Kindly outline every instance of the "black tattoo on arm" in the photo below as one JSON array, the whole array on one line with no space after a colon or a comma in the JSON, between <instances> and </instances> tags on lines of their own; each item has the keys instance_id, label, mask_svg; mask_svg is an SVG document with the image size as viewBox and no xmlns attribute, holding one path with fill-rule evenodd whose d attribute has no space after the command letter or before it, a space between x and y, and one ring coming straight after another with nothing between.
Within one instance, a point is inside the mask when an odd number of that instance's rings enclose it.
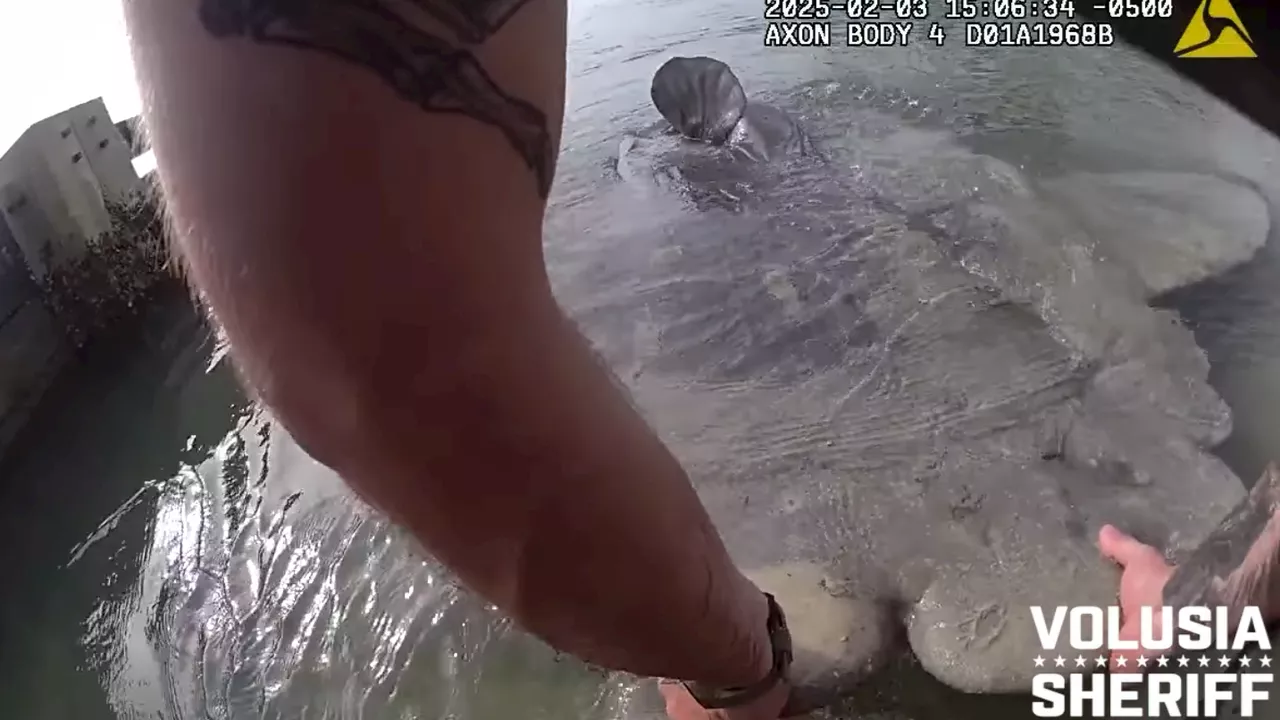
<instances>
[{"instance_id":1,"label":"black tattoo on arm","mask_svg":"<svg viewBox=\"0 0 1280 720\"><path fill-rule=\"evenodd\" d=\"M532 104L505 92L489 75L466 46L484 42L529 0L201 0L200 18L203 25L215 38L243 37L259 43L295 47L323 52L371 70L406 100L429 112L462 114L498 129L535 174L540 197L547 198L554 177L555 153L545 113ZM420 20L429 17L446 27L457 37L452 42L421 28Z\"/></svg>"}]
</instances>

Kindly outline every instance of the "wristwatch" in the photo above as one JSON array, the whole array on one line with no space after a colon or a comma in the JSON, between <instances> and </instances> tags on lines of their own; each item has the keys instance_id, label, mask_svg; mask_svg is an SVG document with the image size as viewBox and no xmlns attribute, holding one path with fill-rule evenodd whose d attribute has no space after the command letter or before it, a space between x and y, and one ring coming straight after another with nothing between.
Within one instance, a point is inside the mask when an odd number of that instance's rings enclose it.
<instances>
[{"instance_id":1,"label":"wristwatch","mask_svg":"<svg viewBox=\"0 0 1280 720\"><path fill-rule=\"evenodd\" d=\"M773 596L764 592L768 605L767 629L772 648L772 665L769 674L763 679L749 686L733 688L716 688L701 683L685 682L683 684L695 700L705 709L723 709L742 706L755 701L769 692L781 681L786 679L792 660L792 641L783 612Z\"/></svg>"}]
</instances>

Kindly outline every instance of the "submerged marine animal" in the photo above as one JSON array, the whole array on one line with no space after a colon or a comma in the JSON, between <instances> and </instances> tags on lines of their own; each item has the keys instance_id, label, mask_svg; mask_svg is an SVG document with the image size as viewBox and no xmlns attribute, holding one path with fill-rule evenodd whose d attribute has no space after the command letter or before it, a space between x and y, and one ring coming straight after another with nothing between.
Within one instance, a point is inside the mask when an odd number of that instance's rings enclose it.
<instances>
[{"instance_id":1,"label":"submerged marine animal","mask_svg":"<svg viewBox=\"0 0 1280 720\"><path fill-rule=\"evenodd\" d=\"M1112 603L1117 576L1093 547L1097 529L1110 522L1172 552L1194 547L1243 495L1243 483L1208 451L1230 433L1230 411L1208 384L1208 361L1176 314L1147 305L1156 296L1246 261L1266 239L1270 218L1264 201L1248 188L1207 175L1170 173L1079 174L1035 182L1004 162L968 151L944 133L897 126L882 114L866 112L841 124L876 132L875 142L855 143L842 174L840 156L810 166L724 161L676 178L686 190L732 178L753 212L728 213L704 202L667 218L659 230L597 228L594 249L626 283L569 282L561 296L629 384L637 403L683 461L736 559L782 600L807 609L796 613L804 679L816 693L837 691L893 652L900 624L925 669L956 688L977 692L1028 691L1039 646L1029 607ZM682 136L724 148L788 147L763 131L729 67L709 58L678 58L663 65L653 79L653 104ZM686 167L702 150L627 140L619 162ZM794 138L807 136L779 110ZM751 159L783 157L771 149Z\"/></svg>"}]
</instances>

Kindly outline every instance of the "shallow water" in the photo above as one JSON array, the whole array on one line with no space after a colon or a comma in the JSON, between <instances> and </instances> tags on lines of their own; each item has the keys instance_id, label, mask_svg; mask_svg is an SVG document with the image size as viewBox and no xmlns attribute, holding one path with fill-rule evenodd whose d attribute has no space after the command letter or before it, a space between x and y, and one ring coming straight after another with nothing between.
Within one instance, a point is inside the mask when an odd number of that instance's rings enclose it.
<instances>
[{"instance_id":1,"label":"shallow water","mask_svg":"<svg viewBox=\"0 0 1280 720\"><path fill-rule=\"evenodd\" d=\"M45 408L3 466L5 599L0 624L0 703L12 717L85 718L404 717L482 719L499 716L608 718L656 710L646 693L555 654L510 628L411 552L410 542L350 499L336 478L305 456L240 394L210 335L173 299L115 345L101 348ZM751 94L797 109L832 147L857 155L860 143L899 126L952 133L965 147L1003 159L1033 178L1077 170L1188 170L1252 178L1275 202L1280 188L1269 187L1280 144L1182 81L1125 49L984 51L916 42L904 49L763 50L755 10L728 1L582 2L571 7L570 82L563 153L548 231L548 256L561 296L574 297L577 287L624 281L643 257L614 254L606 266L592 256L593 237L657 236L688 220L687 210L660 196L641 202L620 189L610 167L621 135L653 124L647 81L669 54L710 54L732 64ZM1214 364L1213 381L1235 413L1235 430L1220 452L1240 476L1254 478L1280 437L1280 299L1271 291L1280 263L1273 241L1252 264L1168 299L1189 321ZM1030 716L1023 698L958 698L906 663L870 686L855 706L865 713L898 718ZM881 167L875 176L905 192L939 178L894 174Z\"/></svg>"}]
</instances>

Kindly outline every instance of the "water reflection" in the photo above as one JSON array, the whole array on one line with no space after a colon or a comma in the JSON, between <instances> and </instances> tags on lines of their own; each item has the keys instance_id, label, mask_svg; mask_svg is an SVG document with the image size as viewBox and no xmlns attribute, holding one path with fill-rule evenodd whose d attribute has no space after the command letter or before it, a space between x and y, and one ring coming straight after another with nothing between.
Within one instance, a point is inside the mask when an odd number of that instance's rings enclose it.
<instances>
[{"instance_id":1,"label":"water reflection","mask_svg":"<svg viewBox=\"0 0 1280 720\"><path fill-rule=\"evenodd\" d=\"M178 294L115 342L96 348L85 366L58 387L0 465L4 520L0 525L0 547L4 547L4 615L0 622L4 644L0 657L0 698L15 717L110 717L98 671L108 670L128 652L118 633L124 604L137 604L136 585L159 499L181 469L203 459L248 407L227 371L205 372L209 336Z\"/></svg>"},{"instance_id":2,"label":"water reflection","mask_svg":"<svg viewBox=\"0 0 1280 720\"><path fill-rule=\"evenodd\" d=\"M135 592L102 613L117 618L115 641L126 649L106 668L112 705L123 717L487 717L518 706L527 717L612 716L622 688L574 663L559 663L548 648L509 627L488 608L465 595L416 552L407 537L349 497L331 475L300 452L265 414L248 412L206 458L179 472L157 498L154 528L143 551L144 564Z\"/></svg>"}]
</instances>

